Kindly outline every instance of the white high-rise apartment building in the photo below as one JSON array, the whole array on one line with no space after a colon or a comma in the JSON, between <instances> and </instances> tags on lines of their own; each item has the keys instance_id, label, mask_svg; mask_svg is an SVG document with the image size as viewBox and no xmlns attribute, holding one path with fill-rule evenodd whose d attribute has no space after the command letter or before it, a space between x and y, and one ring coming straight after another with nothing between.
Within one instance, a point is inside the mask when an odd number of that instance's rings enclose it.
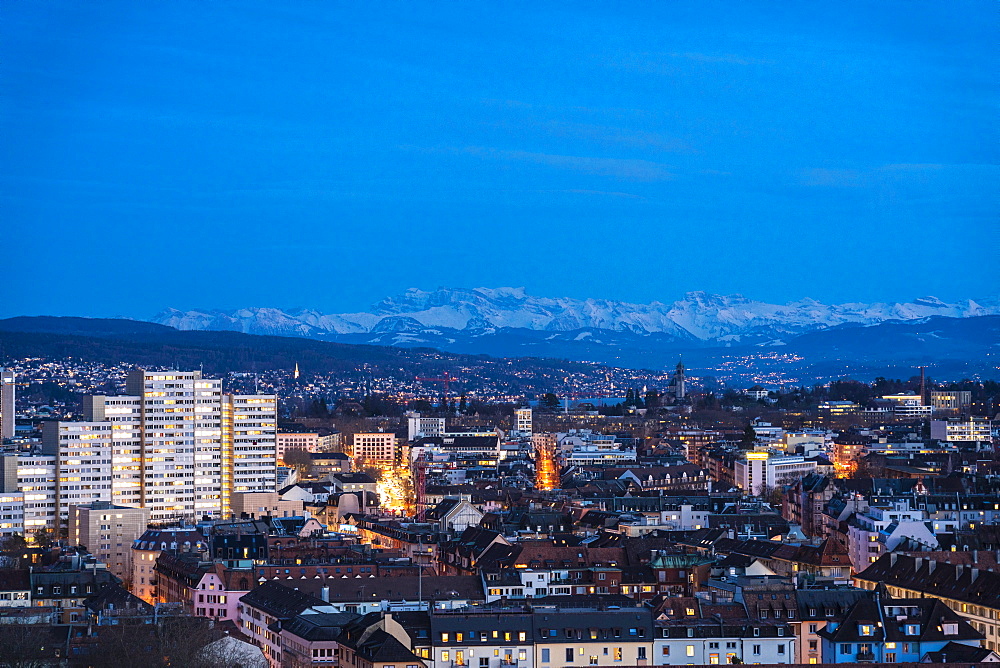
<instances>
[{"instance_id":1,"label":"white high-rise apartment building","mask_svg":"<svg viewBox=\"0 0 1000 668\"><path fill-rule=\"evenodd\" d=\"M10 439L14 437L15 433L15 385L16 379L13 371L5 369L0 369L0 439Z\"/></svg>"},{"instance_id":2,"label":"white high-rise apartment building","mask_svg":"<svg viewBox=\"0 0 1000 668\"><path fill-rule=\"evenodd\" d=\"M515 410L516 424L516 431L529 435L532 434L532 408L519 408Z\"/></svg>"},{"instance_id":3,"label":"white high-rise apartment building","mask_svg":"<svg viewBox=\"0 0 1000 668\"><path fill-rule=\"evenodd\" d=\"M60 523L67 521L69 514L69 506L112 501L112 424L105 422L71 422L55 421L43 423L42 454L56 457L56 517Z\"/></svg>"},{"instance_id":4,"label":"white high-rise apartment building","mask_svg":"<svg viewBox=\"0 0 1000 668\"><path fill-rule=\"evenodd\" d=\"M223 496L224 506L229 513L232 492L265 491L275 491L277 484L276 455L277 409L277 397L273 395L239 395L225 394L222 401L223 469L225 473L227 460L232 462L232 475L224 475Z\"/></svg>"},{"instance_id":5,"label":"white high-rise apartment building","mask_svg":"<svg viewBox=\"0 0 1000 668\"><path fill-rule=\"evenodd\" d=\"M57 484L57 457L40 455L16 455L17 489L24 494L24 524L25 534L48 528L55 528L57 524L56 496Z\"/></svg>"},{"instance_id":6,"label":"white high-rise apartment building","mask_svg":"<svg viewBox=\"0 0 1000 668\"><path fill-rule=\"evenodd\" d=\"M11 454L0 454L0 493L16 493L21 495L22 511L22 527L17 533L33 533L41 529L56 527L56 497L57 481L55 456Z\"/></svg>"},{"instance_id":7,"label":"white high-rise apartment building","mask_svg":"<svg viewBox=\"0 0 1000 668\"><path fill-rule=\"evenodd\" d=\"M89 396L84 403L85 417L93 423L111 424L114 486L110 501L117 505L148 508L152 521L181 517L199 520L203 515L224 516L230 512L230 498L233 491L274 490L277 482L275 446L277 400L274 395L223 395L221 380L203 378L201 372L153 371L134 369L126 380L127 396Z\"/></svg>"}]
</instances>

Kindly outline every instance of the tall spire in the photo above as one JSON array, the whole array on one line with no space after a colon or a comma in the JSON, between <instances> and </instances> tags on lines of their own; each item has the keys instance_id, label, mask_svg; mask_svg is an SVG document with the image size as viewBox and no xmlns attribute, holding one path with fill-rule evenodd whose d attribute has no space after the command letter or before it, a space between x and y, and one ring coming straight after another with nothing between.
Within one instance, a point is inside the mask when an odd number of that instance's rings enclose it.
<instances>
[{"instance_id":1,"label":"tall spire","mask_svg":"<svg viewBox=\"0 0 1000 668\"><path fill-rule=\"evenodd\" d=\"M673 379L673 387L675 400L683 400L686 396L685 369L681 355L679 359Z\"/></svg>"},{"instance_id":2,"label":"tall spire","mask_svg":"<svg viewBox=\"0 0 1000 668\"><path fill-rule=\"evenodd\" d=\"M298 379L300 376L300 372L299 367L297 362L296 361L294 369L293 376L294 379Z\"/></svg>"}]
</instances>

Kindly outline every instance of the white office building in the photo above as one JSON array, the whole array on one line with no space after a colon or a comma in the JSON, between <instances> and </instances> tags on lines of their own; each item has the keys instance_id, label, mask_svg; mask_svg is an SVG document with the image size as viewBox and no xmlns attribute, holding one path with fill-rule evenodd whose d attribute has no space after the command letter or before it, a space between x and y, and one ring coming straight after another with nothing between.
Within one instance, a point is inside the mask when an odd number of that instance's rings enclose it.
<instances>
[{"instance_id":1,"label":"white office building","mask_svg":"<svg viewBox=\"0 0 1000 668\"><path fill-rule=\"evenodd\" d=\"M750 494L758 494L767 489L771 489L787 483L794 482L815 471L817 466L816 461L800 456L783 456L769 451L753 451L746 453L744 458L736 461L734 469L736 485Z\"/></svg>"},{"instance_id":2,"label":"white office building","mask_svg":"<svg viewBox=\"0 0 1000 668\"><path fill-rule=\"evenodd\" d=\"M446 422L445 418L423 417L418 413L414 412L407 412L407 437L411 442L423 437L439 436L446 432Z\"/></svg>"},{"instance_id":3,"label":"white office building","mask_svg":"<svg viewBox=\"0 0 1000 668\"><path fill-rule=\"evenodd\" d=\"M931 428L931 438L949 442L990 442L992 438L992 422L986 417L969 417L944 420L932 420L930 424Z\"/></svg>"}]
</instances>

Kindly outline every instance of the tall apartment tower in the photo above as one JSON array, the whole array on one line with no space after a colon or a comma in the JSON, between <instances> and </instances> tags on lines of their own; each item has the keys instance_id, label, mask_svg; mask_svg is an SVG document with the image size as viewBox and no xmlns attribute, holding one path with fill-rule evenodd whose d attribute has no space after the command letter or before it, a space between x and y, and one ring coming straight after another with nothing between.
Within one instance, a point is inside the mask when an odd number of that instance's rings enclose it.
<instances>
[{"instance_id":1,"label":"tall apartment tower","mask_svg":"<svg viewBox=\"0 0 1000 668\"><path fill-rule=\"evenodd\" d=\"M57 510L56 498L57 482L56 456L28 455L10 453L0 455L0 504L16 502L12 497L20 496L21 507L21 525L15 532L25 535L57 526L56 514ZM5 516L7 513L0 512L0 533L3 533ZM1 501L6 496L7 502Z\"/></svg>"},{"instance_id":2,"label":"tall apartment tower","mask_svg":"<svg viewBox=\"0 0 1000 668\"><path fill-rule=\"evenodd\" d=\"M149 509L152 521L182 517L196 519L208 514L217 517L230 514L229 500L233 491L274 490L277 481L275 446L277 400L274 395L223 395L221 380L204 378L198 371L148 371L136 368L126 378L127 396L88 396L83 403L86 420L111 424L114 486L110 501L115 504Z\"/></svg>"},{"instance_id":3,"label":"tall apartment tower","mask_svg":"<svg viewBox=\"0 0 1000 668\"><path fill-rule=\"evenodd\" d=\"M42 454L56 457L55 519L62 525L69 519L69 506L112 501L112 455L113 425L107 422L74 422L54 421L43 423Z\"/></svg>"},{"instance_id":4,"label":"tall apartment tower","mask_svg":"<svg viewBox=\"0 0 1000 668\"><path fill-rule=\"evenodd\" d=\"M527 434L532 434L532 409L530 408L519 408L515 410L516 426L516 431Z\"/></svg>"},{"instance_id":5,"label":"tall apartment tower","mask_svg":"<svg viewBox=\"0 0 1000 668\"><path fill-rule=\"evenodd\" d=\"M244 395L224 394L222 398L221 422L222 426L221 470L222 478L221 494L222 512L226 515L231 513L232 493L237 492L260 491L277 491L277 447L276 443L277 423L277 397L273 395Z\"/></svg>"},{"instance_id":6,"label":"tall apartment tower","mask_svg":"<svg viewBox=\"0 0 1000 668\"><path fill-rule=\"evenodd\" d=\"M13 371L5 369L0 369L0 439L10 439L14 437L15 433L15 385L16 377Z\"/></svg>"}]
</instances>

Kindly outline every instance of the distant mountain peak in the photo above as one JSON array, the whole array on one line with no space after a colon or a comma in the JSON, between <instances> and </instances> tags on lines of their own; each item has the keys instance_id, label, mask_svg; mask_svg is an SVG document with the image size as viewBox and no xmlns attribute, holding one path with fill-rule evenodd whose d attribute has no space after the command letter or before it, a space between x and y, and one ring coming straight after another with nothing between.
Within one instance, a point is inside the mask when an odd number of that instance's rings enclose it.
<instances>
[{"instance_id":1,"label":"distant mountain peak","mask_svg":"<svg viewBox=\"0 0 1000 668\"><path fill-rule=\"evenodd\" d=\"M932 316L964 317L1000 314L1000 300L994 297L949 304L931 295L900 303L848 303L830 306L808 297L780 305L758 301L740 294L721 295L703 291L690 291L677 301L640 304L604 299L551 298L529 295L524 287L439 288L431 290L412 288L373 304L368 312L328 314L312 309L284 310L270 307L250 307L232 310L164 310L151 321L181 329L232 330L246 333L286 335L326 339L405 334L407 344L425 342L436 346L443 335L446 343L514 332L552 332L603 331L636 337L657 336L660 341L674 341L688 345L737 345L782 340L804 333L844 325L871 325L892 321L914 321ZM603 341L615 341L615 336L603 336Z\"/></svg>"}]
</instances>

